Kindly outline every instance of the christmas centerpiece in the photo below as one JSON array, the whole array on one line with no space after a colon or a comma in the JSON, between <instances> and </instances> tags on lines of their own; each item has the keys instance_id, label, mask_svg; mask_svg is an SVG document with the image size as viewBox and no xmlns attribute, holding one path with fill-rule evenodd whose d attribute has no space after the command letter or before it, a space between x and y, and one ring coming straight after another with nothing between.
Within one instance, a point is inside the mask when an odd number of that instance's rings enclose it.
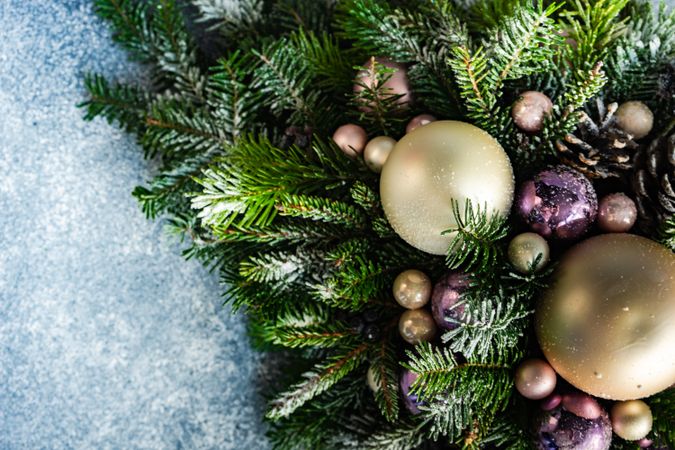
<instances>
[{"instance_id":1,"label":"christmas centerpiece","mask_svg":"<svg viewBox=\"0 0 675 450\"><path fill-rule=\"evenodd\" d=\"M277 449L411 449L420 448L600 450L642 448L675 449L675 177L675 13L638 0L578 0L563 2L512 0L242 0L234 3L215 0L95 0L98 13L112 24L115 39L151 73L143 86L114 83L94 74L87 78L86 118L101 116L137 135L142 148L161 165L156 177L133 191L149 218L165 217L171 231L189 240L186 257L197 258L221 274L228 303L247 314L253 342L265 351L283 352L281 378L270 387L270 440Z\"/></svg>"}]
</instances>

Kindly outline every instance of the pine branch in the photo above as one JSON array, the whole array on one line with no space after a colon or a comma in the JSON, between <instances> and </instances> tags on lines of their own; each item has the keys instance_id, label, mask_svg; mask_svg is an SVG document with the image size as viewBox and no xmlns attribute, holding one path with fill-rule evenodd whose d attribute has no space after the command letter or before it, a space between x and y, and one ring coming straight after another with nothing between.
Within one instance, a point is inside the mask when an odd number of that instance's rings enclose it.
<instances>
[{"instance_id":1,"label":"pine branch","mask_svg":"<svg viewBox=\"0 0 675 450\"><path fill-rule=\"evenodd\" d=\"M366 218L361 210L347 203L315 196L297 195L291 195L281 200L277 206L280 215L284 216L301 218L315 221L319 221L341 225L351 229L358 229L363 228L366 221Z\"/></svg>"},{"instance_id":2,"label":"pine branch","mask_svg":"<svg viewBox=\"0 0 675 450\"><path fill-rule=\"evenodd\" d=\"M263 20L263 10L264 4L263 0L191 0L191 4L197 7L200 15L199 21L207 24L210 30L219 30L227 39L233 39L248 35L257 33L257 29Z\"/></svg>"},{"instance_id":3,"label":"pine branch","mask_svg":"<svg viewBox=\"0 0 675 450\"><path fill-rule=\"evenodd\" d=\"M664 245L673 251L675 251L675 215L669 218L662 223L661 228L659 233L660 237L659 241Z\"/></svg>"},{"instance_id":4,"label":"pine branch","mask_svg":"<svg viewBox=\"0 0 675 450\"><path fill-rule=\"evenodd\" d=\"M382 339L373 353L370 360L370 369L374 375L374 380L378 388L375 393L375 399L381 413L388 422L394 422L398 419L399 413L397 368L398 364L396 350L389 339Z\"/></svg>"},{"instance_id":5,"label":"pine branch","mask_svg":"<svg viewBox=\"0 0 675 450\"><path fill-rule=\"evenodd\" d=\"M409 450L417 448L426 440L425 428L428 424L430 418L425 418L420 421L414 420L400 421L393 424L380 430L373 431L369 429L368 437L359 444L358 448L365 450Z\"/></svg>"},{"instance_id":6,"label":"pine branch","mask_svg":"<svg viewBox=\"0 0 675 450\"><path fill-rule=\"evenodd\" d=\"M485 271L491 269L502 253L498 242L508 236L509 228L506 218L499 213L487 211L487 207L474 207L470 200L464 201L464 211L461 211L459 201L453 199L451 205L455 223L454 227L443 232L443 234L454 234L453 239L449 247L446 260L446 265L453 270L461 266L466 271L476 270Z\"/></svg>"},{"instance_id":7,"label":"pine branch","mask_svg":"<svg viewBox=\"0 0 675 450\"><path fill-rule=\"evenodd\" d=\"M88 121L100 116L105 118L111 124L117 122L125 131L141 135L144 131L143 123L150 100L146 94L139 88L121 84L110 84L103 76L96 74L88 74L85 78L85 86L90 98L77 106L85 109L84 119Z\"/></svg>"},{"instance_id":8,"label":"pine branch","mask_svg":"<svg viewBox=\"0 0 675 450\"><path fill-rule=\"evenodd\" d=\"M670 448L675 448L675 391L672 387L649 398L648 402L652 411L654 422L652 431L656 437L656 445L666 445Z\"/></svg>"},{"instance_id":9,"label":"pine branch","mask_svg":"<svg viewBox=\"0 0 675 450\"><path fill-rule=\"evenodd\" d=\"M346 348L335 356L331 357L326 362L318 364L310 371L303 374L304 380L294 385L287 391L271 402L270 409L266 415L269 419L276 420L288 416L305 403L328 389L364 362L368 344L361 344L355 347Z\"/></svg>"},{"instance_id":10,"label":"pine branch","mask_svg":"<svg viewBox=\"0 0 675 450\"><path fill-rule=\"evenodd\" d=\"M303 251L289 251L269 252L252 255L240 263L239 275L249 281L267 284L274 286L280 290L286 289L292 284L302 282L306 275L313 275L318 272L322 265L322 252L302 250Z\"/></svg>"}]
</instances>

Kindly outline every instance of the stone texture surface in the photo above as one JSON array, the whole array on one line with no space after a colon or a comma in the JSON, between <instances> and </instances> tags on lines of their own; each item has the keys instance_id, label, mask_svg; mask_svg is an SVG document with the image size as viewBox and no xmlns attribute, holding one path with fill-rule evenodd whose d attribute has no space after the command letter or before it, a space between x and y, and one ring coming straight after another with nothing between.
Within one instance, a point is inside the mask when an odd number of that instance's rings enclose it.
<instances>
[{"instance_id":1,"label":"stone texture surface","mask_svg":"<svg viewBox=\"0 0 675 450\"><path fill-rule=\"evenodd\" d=\"M242 316L232 316L221 304L218 281L195 263L182 260L179 244L166 237L160 224L146 221L129 191L147 177L147 165L131 137L100 120L88 125L75 105L84 97L82 75L94 70L125 79L138 77L122 52L112 47L107 27L93 15L90 0L0 0L0 449L166 449L265 449L261 418L264 405L255 388L261 365L260 358L249 348Z\"/></svg>"}]
</instances>

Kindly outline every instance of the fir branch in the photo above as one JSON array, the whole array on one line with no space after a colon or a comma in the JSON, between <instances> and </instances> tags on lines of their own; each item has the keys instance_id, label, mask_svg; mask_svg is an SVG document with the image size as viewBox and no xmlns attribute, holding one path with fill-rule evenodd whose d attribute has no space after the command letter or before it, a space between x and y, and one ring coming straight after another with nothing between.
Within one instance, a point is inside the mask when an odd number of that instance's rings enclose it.
<instances>
[{"instance_id":1,"label":"fir branch","mask_svg":"<svg viewBox=\"0 0 675 450\"><path fill-rule=\"evenodd\" d=\"M368 437L359 443L358 448L365 450L409 450L417 448L423 443L426 437L425 433L425 429L431 418L425 417L421 420L412 420L400 421L384 428L373 432L372 429L368 432Z\"/></svg>"},{"instance_id":2,"label":"fir branch","mask_svg":"<svg viewBox=\"0 0 675 450\"><path fill-rule=\"evenodd\" d=\"M306 250L302 251L289 251L271 252L252 255L240 263L239 274L247 280L255 282L268 284L283 289L288 288L288 285L295 283L302 282L305 275L314 273L312 269L316 270L320 269L323 258L322 252L312 252Z\"/></svg>"},{"instance_id":3,"label":"fir branch","mask_svg":"<svg viewBox=\"0 0 675 450\"><path fill-rule=\"evenodd\" d=\"M675 214L662 223L661 228L659 232L659 241L664 245L673 251L675 251Z\"/></svg>"},{"instance_id":4,"label":"fir branch","mask_svg":"<svg viewBox=\"0 0 675 450\"><path fill-rule=\"evenodd\" d=\"M210 30L217 30L224 36L229 39L240 38L247 35L257 34L257 29L263 21L263 10L264 4L263 0L191 0L191 4L195 6L199 12L199 21L207 24Z\"/></svg>"},{"instance_id":5,"label":"fir branch","mask_svg":"<svg viewBox=\"0 0 675 450\"><path fill-rule=\"evenodd\" d=\"M150 100L149 96L139 88L117 83L111 85L103 76L96 74L88 74L85 78L85 86L90 98L77 106L85 109L84 119L88 121L100 116L106 119L108 123L116 123L126 131L140 135L144 132L145 128L143 124Z\"/></svg>"},{"instance_id":6,"label":"fir branch","mask_svg":"<svg viewBox=\"0 0 675 450\"><path fill-rule=\"evenodd\" d=\"M361 210L347 203L315 196L297 195L290 195L281 200L276 206L280 215L284 216L302 218L315 221L321 221L327 223L339 224L351 229L356 229L363 228L366 220L366 218Z\"/></svg>"},{"instance_id":7,"label":"fir branch","mask_svg":"<svg viewBox=\"0 0 675 450\"><path fill-rule=\"evenodd\" d=\"M464 211L461 211L459 201L453 199L451 203L452 211L456 225L442 233L454 235L447 254L446 265L453 270L461 266L465 271L476 270L485 271L492 267L501 255L501 248L497 243L508 235L509 227L506 218L497 212L488 212L487 207L474 207L470 200L464 201Z\"/></svg>"},{"instance_id":8,"label":"fir branch","mask_svg":"<svg viewBox=\"0 0 675 450\"><path fill-rule=\"evenodd\" d=\"M391 280L391 270L365 256L356 254L350 259L345 259L336 271L327 279L311 286L313 294L317 300L346 309L357 310L361 309L370 301L374 300L377 296L388 284Z\"/></svg>"},{"instance_id":9,"label":"fir branch","mask_svg":"<svg viewBox=\"0 0 675 450\"><path fill-rule=\"evenodd\" d=\"M390 422L394 422L398 419L399 413L397 367L398 363L397 359L396 350L389 339L382 339L371 355L369 370L372 371L374 380L378 388L375 392L375 399L380 411L385 419Z\"/></svg>"},{"instance_id":10,"label":"fir branch","mask_svg":"<svg viewBox=\"0 0 675 450\"><path fill-rule=\"evenodd\" d=\"M675 389L671 387L664 391L649 398L648 402L652 411L654 423L652 430L656 438L655 440L657 445L665 445L669 448L675 448Z\"/></svg>"},{"instance_id":11,"label":"fir branch","mask_svg":"<svg viewBox=\"0 0 675 450\"><path fill-rule=\"evenodd\" d=\"M348 347L326 361L318 364L310 371L302 375L305 379L295 385L271 402L270 409L266 415L269 419L276 420L288 416L305 403L328 389L364 362L369 344L361 344L355 347Z\"/></svg>"}]
</instances>

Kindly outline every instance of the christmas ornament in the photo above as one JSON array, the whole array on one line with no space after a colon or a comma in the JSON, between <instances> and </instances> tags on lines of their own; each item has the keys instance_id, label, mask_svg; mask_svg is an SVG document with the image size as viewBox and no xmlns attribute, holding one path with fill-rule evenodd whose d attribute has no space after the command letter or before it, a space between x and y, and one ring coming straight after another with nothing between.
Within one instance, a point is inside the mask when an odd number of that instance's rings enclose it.
<instances>
[{"instance_id":1,"label":"christmas ornament","mask_svg":"<svg viewBox=\"0 0 675 450\"><path fill-rule=\"evenodd\" d=\"M412 100L407 71L405 66L385 58L374 57L364 64L365 69L360 70L357 74L353 90L355 94L362 92L366 88L370 89L374 88L376 83L382 83L383 80L376 79L374 65L381 65L393 70L389 78L381 85L383 89L381 92L383 96L389 97L398 96L396 103L403 106L407 104ZM373 106L370 102L359 106L359 109L365 112L371 112Z\"/></svg>"},{"instance_id":2,"label":"christmas ornament","mask_svg":"<svg viewBox=\"0 0 675 450\"><path fill-rule=\"evenodd\" d=\"M510 262L519 272L524 273L536 272L545 266L548 262L550 253L548 244L545 239L535 233L527 232L520 234L513 238L509 244L508 251L508 257Z\"/></svg>"},{"instance_id":3,"label":"christmas ornament","mask_svg":"<svg viewBox=\"0 0 675 450\"><path fill-rule=\"evenodd\" d=\"M458 271L454 271L448 273L434 285L431 298L432 314L437 325L441 328L447 330L451 330L458 327L464 312L464 304L457 305L460 299L462 293L469 285L469 278L465 273Z\"/></svg>"},{"instance_id":4,"label":"christmas ornament","mask_svg":"<svg viewBox=\"0 0 675 450\"><path fill-rule=\"evenodd\" d=\"M380 173L390 153L393 149L396 143L395 139L385 136L379 136L369 141L366 146L364 152L364 160L366 164L373 172Z\"/></svg>"},{"instance_id":5,"label":"christmas ornament","mask_svg":"<svg viewBox=\"0 0 675 450\"><path fill-rule=\"evenodd\" d=\"M634 202L629 197L622 193L616 193L605 196L600 200L598 210L598 225L603 231L610 232L626 232L630 230L636 221L637 215L637 209Z\"/></svg>"},{"instance_id":6,"label":"christmas ornament","mask_svg":"<svg viewBox=\"0 0 675 450\"><path fill-rule=\"evenodd\" d=\"M639 236L615 233L593 237L577 245L564 256L557 271L553 285L545 294L536 309L536 331L540 345L548 361L557 373L574 386L596 397L618 400L644 398L662 390L675 383L675 294L675 255L660 244Z\"/></svg>"},{"instance_id":7,"label":"christmas ornament","mask_svg":"<svg viewBox=\"0 0 675 450\"><path fill-rule=\"evenodd\" d=\"M604 411L596 399L587 394L580 392L574 392L563 395L562 399L562 405L564 409L580 417L590 420L594 420L601 416Z\"/></svg>"},{"instance_id":8,"label":"christmas ornament","mask_svg":"<svg viewBox=\"0 0 675 450\"><path fill-rule=\"evenodd\" d=\"M562 160L568 165L578 170L590 178L603 178L619 177L633 167L632 158L635 151L639 146L630 134L616 126L614 119L614 113L619 106L615 103L606 106L599 99L596 104L598 112L598 118L597 122L585 113L581 112L579 122L574 134L567 134L563 140L556 142L556 147Z\"/></svg>"},{"instance_id":9,"label":"christmas ornament","mask_svg":"<svg viewBox=\"0 0 675 450\"><path fill-rule=\"evenodd\" d=\"M675 120L663 134L654 139L650 144L636 155L636 170L633 175L632 185L636 195L636 200L640 227L651 232L657 228L664 220L675 214Z\"/></svg>"},{"instance_id":10,"label":"christmas ornament","mask_svg":"<svg viewBox=\"0 0 675 450\"><path fill-rule=\"evenodd\" d=\"M562 400L562 395L553 393L548 396L542 400L540 405L541 409L545 411L549 411L555 409L561 404Z\"/></svg>"},{"instance_id":11,"label":"christmas ornament","mask_svg":"<svg viewBox=\"0 0 675 450\"><path fill-rule=\"evenodd\" d=\"M519 98L514 102L511 112L513 120L517 127L526 132L533 133L540 131L543 127L545 117L549 115L553 108L553 104L549 97L540 92L534 91L527 91L520 94Z\"/></svg>"},{"instance_id":12,"label":"christmas ornament","mask_svg":"<svg viewBox=\"0 0 675 450\"><path fill-rule=\"evenodd\" d=\"M285 130L280 142L279 147L283 149L287 149L294 145L300 148L308 148L311 142L313 132L311 127L307 126L302 128L295 126L290 126Z\"/></svg>"},{"instance_id":13,"label":"christmas ornament","mask_svg":"<svg viewBox=\"0 0 675 450\"><path fill-rule=\"evenodd\" d=\"M394 229L406 242L419 249L432 254L445 254L454 237L454 233L442 234L456 225L451 209L452 199L459 202L460 211L464 210L464 202L469 199L478 207L485 208L490 212L508 214L512 202L514 185L513 172L508 157L497 141L484 131L470 124L454 121L436 121L405 135L396 145L383 169L380 184L382 204L387 218Z\"/></svg>"},{"instance_id":14,"label":"christmas ornament","mask_svg":"<svg viewBox=\"0 0 675 450\"><path fill-rule=\"evenodd\" d=\"M527 181L522 185L517 198L516 207L520 215L532 230L545 237L551 237L561 239L574 239L583 235L594 221L597 213L597 199L595 191L591 183L580 173L565 166L559 165L536 174L533 180Z\"/></svg>"},{"instance_id":15,"label":"christmas ornament","mask_svg":"<svg viewBox=\"0 0 675 450\"><path fill-rule=\"evenodd\" d=\"M414 310L406 310L401 316L399 322L399 332L403 339L411 345L415 345L421 342L427 342L431 340L435 337L437 329L436 325L430 313L423 309L418 309Z\"/></svg>"},{"instance_id":16,"label":"christmas ornament","mask_svg":"<svg viewBox=\"0 0 675 450\"><path fill-rule=\"evenodd\" d=\"M393 290L393 294L396 301L405 308L410 309L417 309L422 307L428 302L431 295L432 287L431 281L427 275L418 270L406 270L398 275L394 281Z\"/></svg>"},{"instance_id":17,"label":"christmas ornament","mask_svg":"<svg viewBox=\"0 0 675 450\"><path fill-rule=\"evenodd\" d=\"M347 124L339 127L335 132L333 136L333 139L338 146L345 154L351 158L354 158L363 152L365 146L367 141L367 134L363 128L354 124Z\"/></svg>"},{"instance_id":18,"label":"christmas ornament","mask_svg":"<svg viewBox=\"0 0 675 450\"><path fill-rule=\"evenodd\" d=\"M615 114L616 121L619 127L628 133L632 135L634 139L641 139L649 134L653 126L653 113L644 103L637 101L628 101L619 106Z\"/></svg>"},{"instance_id":19,"label":"christmas ornament","mask_svg":"<svg viewBox=\"0 0 675 450\"><path fill-rule=\"evenodd\" d=\"M648 405L644 402L640 400L630 400L628 401L618 402L614 404L611 410L611 422L614 433L623 439L633 441L645 438L652 428L653 420L652 414Z\"/></svg>"},{"instance_id":20,"label":"christmas ornament","mask_svg":"<svg viewBox=\"0 0 675 450\"><path fill-rule=\"evenodd\" d=\"M372 365L367 369L366 379L368 387L370 388L373 393L377 393L379 391L380 387L375 378L375 369Z\"/></svg>"},{"instance_id":21,"label":"christmas ornament","mask_svg":"<svg viewBox=\"0 0 675 450\"><path fill-rule=\"evenodd\" d=\"M410 389L412 385L418 377L419 375L407 369L403 369L401 373L399 385L405 407L411 414L416 415L421 413L419 406L426 404L419 400L418 396L410 393Z\"/></svg>"},{"instance_id":22,"label":"christmas ornament","mask_svg":"<svg viewBox=\"0 0 675 450\"><path fill-rule=\"evenodd\" d=\"M433 115L427 114L422 114L417 116L416 116L410 120L406 127L406 133L409 133L418 128L428 124L437 120Z\"/></svg>"},{"instance_id":23,"label":"christmas ornament","mask_svg":"<svg viewBox=\"0 0 675 450\"><path fill-rule=\"evenodd\" d=\"M590 420L577 416L561 407L543 413L537 418L536 437L535 443L538 450L608 450L611 444L612 436L611 424L607 413L603 411L597 419Z\"/></svg>"},{"instance_id":24,"label":"christmas ornament","mask_svg":"<svg viewBox=\"0 0 675 450\"><path fill-rule=\"evenodd\" d=\"M531 400L540 400L550 395L555 388L557 379L556 374L551 366L545 361L536 358L524 361L518 367L515 374L515 386L519 393L524 397Z\"/></svg>"}]
</instances>

